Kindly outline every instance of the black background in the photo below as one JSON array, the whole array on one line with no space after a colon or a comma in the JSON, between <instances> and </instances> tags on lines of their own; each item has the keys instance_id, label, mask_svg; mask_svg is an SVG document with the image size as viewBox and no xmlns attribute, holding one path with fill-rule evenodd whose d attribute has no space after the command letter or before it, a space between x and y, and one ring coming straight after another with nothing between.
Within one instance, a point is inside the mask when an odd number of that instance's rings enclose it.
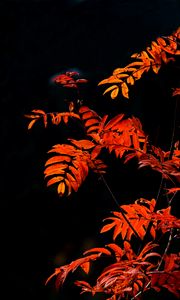
<instances>
[{"instance_id":1,"label":"black background","mask_svg":"<svg viewBox=\"0 0 180 300\"><path fill-rule=\"evenodd\" d=\"M59 293L55 293L53 285L44 286L45 279L61 264L65 264L78 257L89 248L103 245L104 236L99 234L103 218L109 216L109 211L117 208L106 188L98 178L91 174L79 191L68 198L59 198L54 188L46 188L43 176L44 163L47 158L47 152L54 144L64 142L67 133L72 137L77 137L76 127L71 125L70 129L62 128L51 128L45 129L40 125L35 126L31 131L27 131L27 121L23 116L35 108L43 109L47 111L63 111L67 108L64 99L66 92L50 83L53 75L69 70L77 70L90 81L83 93L85 103L102 115L106 113L113 115L123 111L140 118L152 142L168 150L170 146L174 114L175 101L171 97L171 88L176 86L178 81L177 72L171 65L160 72L160 76L148 75L132 89L130 100L121 99L113 101L107 96L102 96L103 89L97 87L98 82L110 75L114 68L125 66L130 60L131 54L142 50L159 35L168 35L180 25L180 4L178 0L124 1L89 0L83 1L27 0L15 1L0 1L0 38L1 42L0 53L0 63L1 129L1 148L3 152L1 159L1 171L3 182L1 201L3 209L2 242L4 252L2 259L6 269L4 277L7 287L3 299L72 299L90 299L88 294L79 296L79 289L74 289L71 283ZM106 177L108 183L120 204L129 203L140 197L151 199L157 195L160 179L158 174L144 170L139 171L133 162L125 166L105 154L104 158L109 167ZM100 295L94 298L101 299Z\"/></svg>"}]
</instances>

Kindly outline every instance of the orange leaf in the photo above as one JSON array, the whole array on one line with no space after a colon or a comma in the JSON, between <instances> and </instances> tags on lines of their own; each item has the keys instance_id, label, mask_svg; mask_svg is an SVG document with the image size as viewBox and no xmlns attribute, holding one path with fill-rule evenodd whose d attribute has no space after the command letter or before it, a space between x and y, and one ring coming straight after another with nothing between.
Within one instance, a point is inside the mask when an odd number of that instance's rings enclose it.
<instances>
[{"instance_id":1,"label":"orange leaf","mask_svg":"<svg viewBox=\"0 0 180 300\"><path fill-rule=\"evenodd\" d=\"M28 118L35 119L37 119L41 117L40 115L34 115L36 114L32 115L25 115L27 114L23 115Z\"/></svg>"},{"instance_id":2,"label":"orange leaf","mask_svg":"<svg viewBox=\"0 0 180 300\"><path fill-rule=\"evenodd\" d=\"M62 182L58 185L58 193L61 197L65 192L65 184L66 183Z\"/></svg>"},{"instance_id":3,"label":"orange leaf","mask_svg":"<svg viewBox=\"0 0 180 300\"><path fill-rule=\"evenodd\" d=\"M122 81L122 80L117 78L117 76L112 76L114 75L110 76L110 77L99 82L98 85L106 84L111 83L121 83Z\"/></svg>"},{"instance_id":4,"label":"orange leaf","mask_svg":"<svg viewBox=\"0 0 180 300\"><path fill-rule=\"evenodd\" d=\"M88 174L88 171L89 169L86 161L80 160L82 161L73 160L72 162L73 164L80 173L80 175L83 181L85 179Z\"/></svg>"},{"instance_id":5,"label":"orange leaf","mask_svg":"<svg viewBox=\"0 0 180 300\"><path fill-rule=\"evenodd\" d=\"M85 106L81 106L79 109L79 113L84 113L89 111L90 110L89 107Z\"/></svg>"},{"instance_id":6,"label":"orange leaf","mask_svg":"<svg viewBox=\"0 0 180 300\"><path fill-rule=\"evenodd\" d=\"M139 62L135 61L137 62L133 62L129 64L127 66L126 65L127 71L129 67L136 66L142 66L143 64L143 62ZM134 55L130 56L133 57L133 56Z\"/></svg>"},{"instance_id":7,"label":"orange leaf","mask_svg":"<svg viewBox=\"0 0 180 300\"><path fill-rule=\"evenodd\" d=\"M99 127L99 125L97 126L92 126L87 129L88 136L89 135L91 135L89 133L93 132L98 131Z\"/></svg>"},{"instance_id":8,"label":"orange leaf","mask_svg":"<svg viewBox=\"0 0 180 300\"><path fill-rule=\"evenodd\" d=\"M87 275L88 274L90 269L90 262L88 261L80 265L80 266L84 271Z\"/></svg>"},{"instance_id":9,"label":"orange leaf","mask_svg":"<svg viewBox=\"0 0 180 300\"><path fill-rule=\"evenodd\" d=\"M64 178L66 186L68 190L67 196L68 195L69 196L71 194L72 190L72 186L68 180L68 179L65 178L65 180Z\"/></svg>"},{"instance_id":10,"label":"orange leaf","mask_svg":"<svg viewBox=\"0 0 180 300\"><path fill-rule=\"evenodd\" d=\"M113 71L113 75L115 75L116 77L116 75L126 71L126 68L117 68Z\"/></svg>"},{"instance_id":11,"label":"orange leaf","mask_svg":"<svg viewBox=\"0 0 180 300\"><path fill-rule=\"evenodd\" d=\"M92 118L88 120L85 122L85 125L86 127L91 126L95 124L98 124L100 122L96 119Z\"/></svg>"},{"instance_id":12,"label":"orange leaf","mask_svg":"<svg viewBox=\"0 0 180 300\"><path fill-rule=\"evenodd\" d=\"M66 175L69 182L75 192L78 190L79 186L78 182L75 180L75 179L71 174L67 173Z\"/></svg>"},{"instance_id":13,"label":"orange leaf","mask_svg":"<svg viewBox=\"0 0 180 300\"><path fill-rule=\"evenodd\" d=\"M111 129L120 122L120 121L124 116L124 114L120 114L116 116L112 119L105 125L104 130L108 130Z\"/></svg>"},{"instance_id":14,"label":"orange leaf","mask_svg":"<svg viewBox=\"0 0 180 300\"><path fill-rule=\"evenodd\" d=\"M58 177L54 177L47 181L47 186L49 186L60 181L64 180L64 177L60 176L56 176Z\"/></svg>"},{"instance_id":15,"label":"orange leaf","mask_svg":"<svg viewBox=\"0 0 180 300\"><path fill-rule=\"evenodd\" d=\"M119 87L118 87L112 91L111 94L111 98L114 99L116 98L119 92Z\"/></svg>"},{"instance_id":16,"label":"orange leaf","mask_svg":"<svg viewBox=\"0 0 180 300\"><path fill-rule=\"evenodd\" d=\"M47 160L45 164L46 167L47 165L59 162L70 162L71 160L72 159L68 156L62 155L60 157L60 155L58 156L54 156Z\"/></svg>"},{"instance_id":17,"label":"orange leaf","mask_svg":"<svg viewBox=\"0 0 180 300\"><path fill-rule=\"evenodd\" d=\"M152 64L152 68L155 73L157 74L159 72L161 65L156 64Z\"/></svg>"},{"instance_id":18,"label":"orange leaf","mask_svg":"<svg viewBox=\"0 0 180 300\"><path fill-rule=\"evenodd\" d=\"M134 80L133 76L129 76L127 79L127 83L133 85L134 85L135 80Z\"/></svg>"},{"instance_id":19,"label":"orange leaf","mask_svg":"<svg viewBox=\"0 0 180 300\"><path fill-rule=\"evenodd\" d=\"M83 254L86 255L87 254L96 252L101 253L108 255L111 255L111 252L108 250L104 248L98 247L99 248L95 247L97 248L93 248L84 252Z\"/></svg>"},{"instance_id":20,"label":"orange leaf","mask_svg":"<svg viewBox=\"0 0 180 300\"><path fill-rule=\"evenodd\" d=\"M119 261L123 255L123 251L122 248L117 245L118 244L110 243L112 244L108 244L107 247L108 247L114 251L116 258L117 261Z\"/></svg>"},{"instance_id":21,"label":"orange leaf","mask_svg":"<svg viewBox=\"0 0 180 300\"><path fill-rule=\"evenodd\" d=\"M47 114L42 110L38 109L34 109L33 111L32 109L32 112L37 113L44 115Z\"/></svg>"},{"instance_id":22,"label":"orange leaf","mask_svg":"<svg viewBox=\"0 0 180 300\"><path fill-rule=\"evenodd\" d=\"M111 224L104 225L100 232L100 233L104 233L104 232L108 231L114 227L116 225L113 223L109 223Z\"/></svg>"},{"instance_id":23,"label":"orange leaf","mask_svg":"<svg viewBox=\"0 0 180 300\"><path fill-rule=\"evenodd\" d=\"M101 145L96 145L98 146L94 146L96 147L92 150L91 155L91 159L94 159L100 154L102 147Z\"/></svg>"},{"instance_id":24,"label":"orange leaf","mask_svg":"<svg viewBox=\"0 0 180 300\"><path fill-rule=\"evenodd\" d=\"M93 117L93 116L92 112L88 110L88 111L83 113L83 120L88 119ZM81 112L81 111L80 110L80 112Z\"/></svg>"},{"instance_id":25,"label":"orange leaf","mask_svg":"<svg viewBox=\"0 0 180 300\"><path fill-rule=\"evenodd\" d=\"M55 165L52 165L48 167L44 170L45 177L52 175L59 174L63 174L65 173L64 168L65 168L69 165L57 164L53 164Z\"/></svg>"},{"instance_id":26,"label":"orange leaf","mask_svg":"<svg viewBox=\"0 0 180 300\"><path fill-rule=\"evenodd\" d=\"M112 85L114 86L111 86L104 91L103 95L110 91L118 88L118 86L116 85Z\"/></svg>"},{"instance_id":27,"label":"orange leaf","mask_svg":"<svg viewBox=\"0 0 180 300\"><path fill-rule=\"evenodd\" d=\"M69 170L70 170L73 176L79 184L82 182L81 172L79 171L80 170L72 166L69 166Z\"/></svg>"},{"instance_id":28,"label":"orange leaf","mask_svg":"<svg viewBox=\"0 0 180 300\"><path fill-rule=\"evenodd\" d=\"M35 119L31 121L28 126L28 130L30 130L34 124L37 120L38 119Z\"/></svg>"},{"instance_id":29,"label":"orange leaf","mask_svg":"<svg viewBox=\"0 0 180 300\"><path fill-rule=\"evenodd\" d=\"M129 98L128 92L129 90L127 84L124 82L121 84L122 94L125 98Z\"/></svg>"},{"instance_id":30,"label":"orange leaf","mask_svg":"<svg viewBox=\"0 0 180 300\"><path fill-rule=\"evenodd\" d=\"M95 145L94 143L88 140L80 140L78 141L73 139L69 139L71 142L72 143L78 147L78 148L88 150L88 149L92 149Z\"/></svg>"}]
</instances>

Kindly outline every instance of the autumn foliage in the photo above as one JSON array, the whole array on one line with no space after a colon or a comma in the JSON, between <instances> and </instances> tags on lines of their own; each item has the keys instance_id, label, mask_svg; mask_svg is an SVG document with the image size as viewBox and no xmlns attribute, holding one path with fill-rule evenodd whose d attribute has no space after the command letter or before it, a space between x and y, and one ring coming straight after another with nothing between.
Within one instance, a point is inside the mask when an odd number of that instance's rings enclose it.
<instances>
[{"instance_id":1,"label":"autumn foliage","mask_svg":"<svg viewBox=\"0 0 180 300\"><path fill-rule=\"evenodd\" d=\"M159 198L147 199L141 197L133 203L120 205L117 211L112 211L110 215L105 218L100 233L104 235L107 231L112 234L112 241L101 247L92 248L84 252L82 256L66 265L61 266L47 279L46 284L54 278L58 288L63 284L69 274L79 268L88 274L93 262L100 259L107 262L107 266L101 272L96 280L96 284L92 285L88 282L83 280L78 280L74 283L80 288L82 293L88 292L94 295L99 292L105 294L105 299L113 300L126 299L141 299L142 295L150 290L158 292L165 288L176 297L180 299L180 287L179 252L171 253L170 246L178 236L180 228L180 220L171 213L173 200L180 190L180 152L178 140L172 140L172 148L166 151L152 144L148 135L143 129L140 119L135 116L127 116L121 112L111 118L107 115L100 115L89 107L75 101L69 103L69 110L65 112L53 112L47 113L40 109L33 109L31 113L25 116L30 119L28 129L32 128L36 122L42 122L46 128L49 122L53 125L68 124L72 119L80 124L84 131L84 138L79 140L67 138L67 144L56 144L48 151L49 157L45 163L44 172L45 181L48 187L53 185L57 187L57 192L60 197L69 196L80 188L90 171L94 172L105 181L104 175L107 171L108 167L101 156L103 150L110 154L114 153L116 158L125 164L131 160L135 160L138 168L148 168L160 174L162 179L160 189L162 189L168 200L164 206L157 210ZM141 52L130 56L135 60L124 67L115 69L111 76L99 82L99 86L108 85L103 94L110 92L111 99L124 97L129 98L129 88L146 73L152 71L157 75L161 67L171 62L176 63L176 55L180 55L179 45L180 41L180 27L169 36L158 37L151 45ZM78 90L80 85L88 83L86 79L79 78L79 72L67 72L57 76L53 79L55 83L67 88ZM163 248L160 244L158 238L164 235L168 236L167 245ZM180 87L174 87L172 97L178 100L180 93ZM139 242L139 249L134 248L134 239ZM108 264L107 257L112 261Z\"/></svg>"}]
</instances>

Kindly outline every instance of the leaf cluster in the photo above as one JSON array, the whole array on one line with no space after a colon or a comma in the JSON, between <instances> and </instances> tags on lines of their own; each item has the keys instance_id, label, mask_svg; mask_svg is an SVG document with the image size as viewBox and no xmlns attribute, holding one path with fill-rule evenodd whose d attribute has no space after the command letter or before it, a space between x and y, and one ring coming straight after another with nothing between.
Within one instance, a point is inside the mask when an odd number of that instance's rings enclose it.
<instances>
[{"instance_id":1,"label":"leaf cluster","mask_svg":"<svg viewBox=\"0 0 180 300\"><path fill-rule=\"evenodd\" d=\"M162 179L159 190L163 189L168 201L158 210L158 196L150 200L141 197L131 204L118 206L118 211L111 211L112 215L104 219L105 223L100 231L101 235L107 232L112 233L112 240L103 246L90 249L84 252L83 256L67 264L55 269L54 273L46 280L46 285L55 276L57 288L61 287L69 274L80 268L87 274L91 273L91 264L100 259L104 260L107 265L100 273L93 285L86 281L82 280L75 281L75 285L81 288L81 293L88 292L92 294L103 293L108 296L108 300L132 299L140 299L142 295L152 289L159 293L163 287L176 297L180 299L180 273L179 266L180 258L178 252L174 253L170 252L171 244L178 238L180 227L180 220L172 212L172 200L180 190L179 184L180 180L180 156L179 141L172 140L172 147L168 152L151 144L149 137L144 131L140 119L134 116L126 116L123 112L110 119L108 115L101 116L87 106L82 106L80 100L77 108L70 101L69 111L47 113L42 110L35 109L26 117L31 119L27 129L31 129L36 121L41 120L46 128L49 120L54 125L68 125L69 120L73 118L80 124L84 132L84 138L79 140L67 138L67 144L56 144L47 152L52 156L45 161L44 174L47 186L55 185L59 196L70 196L73 192L77 192L91 170L106 183L104 176L108 165L101 159L102 151L106 151L110 156L112 152L124 165L131 160L136 160L138 169L145 168L159 173ZM150 70L157 74L163 65L175 60L175 56L180 54L179 45L180 27L172 35L157 38L146 50L132 55L137 61L133 62L122 68L117 68L110 77L101 81L98 85L113 84L104 93L111 92L111 99L116 98L120 90L125 98L129 98L129 86L134 85L135 81L141 79L142 75ZM64 87L78 89L80 83L86 83L86 79L77 79L78 74L74 72L68 72L57 76L54 81ZM180 96L180 87L173 89L172 97L176 99ZM159 239L166 235L168 239L167 246L160 245ZM137 250L133 243L134 239L138 241L141 246ZM107 261L107 257L111 257L112 262Z\"/></svg>"}]
</instances>

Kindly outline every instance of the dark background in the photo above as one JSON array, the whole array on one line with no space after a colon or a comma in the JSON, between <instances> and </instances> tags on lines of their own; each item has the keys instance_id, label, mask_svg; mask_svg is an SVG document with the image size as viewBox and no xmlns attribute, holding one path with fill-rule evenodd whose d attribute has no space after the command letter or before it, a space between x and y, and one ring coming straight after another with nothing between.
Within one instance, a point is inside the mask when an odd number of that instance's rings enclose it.
<instances>
[{"instance_id":1,"label":"dark background","mask_svg":"<svg viewBox=\"0 0 180 300\"><path fill-rule=\"evenodd\" d=\"M68 198L59 198L55 189L46 187L43 176L44 163L47 158L47 152L54 144L64 142L66 134L76 138L76 125L71 126L69 130L63 127L45 129L39 124L30 131L27 130L27 119L23 116L36 108L52 111L64 111L67 107L64 101L65 91L50 82L53 75L70 70L77 70L90 81L83 93L84 103L88 105L102 115L106 113L113 115L124 111L140 118L152 142L168 150L170 146L174 116L175 101L171 99L172 88L178 84L178 71L171 65L160 72L159 76L149 74L133 87L128 101L122 98L112 101L108 96L102 97L103 89L97 87L98 82L110 75L115 68L124 66L129 63L131 54L142 50L159 35L170 35L180 24L180 2L176 0L139 1L135 0L90 0L82 1L28 0L14 1L1 1L0 6L0 64L1 132L1 148L3 152L1 158L2 192L1 201L3 209L2 242L4 253L1 258L6 270L4 277L7 286L3 299L44 299L90 299L88 294L79 296L79 288L73 288L71 282L59 293L55 292L53 285L44 286L44 282L56 267L77 258L88 248L102 246L104 241L104 236L99 234L103 218L109 216L109 211L118 209L106 188L96 176L91 174L79 191ZM133 162L125 166L115 160L114 156L104 155L105 161L110 165L106 177L108 183L120 204L129 203L140 197L151 199L157 195L160 179L158 174L144 170L139 171ZM176 130L175 137L179 135ZM100 295L94 298L100 299Z\"/></svg>"}]
</instances>

